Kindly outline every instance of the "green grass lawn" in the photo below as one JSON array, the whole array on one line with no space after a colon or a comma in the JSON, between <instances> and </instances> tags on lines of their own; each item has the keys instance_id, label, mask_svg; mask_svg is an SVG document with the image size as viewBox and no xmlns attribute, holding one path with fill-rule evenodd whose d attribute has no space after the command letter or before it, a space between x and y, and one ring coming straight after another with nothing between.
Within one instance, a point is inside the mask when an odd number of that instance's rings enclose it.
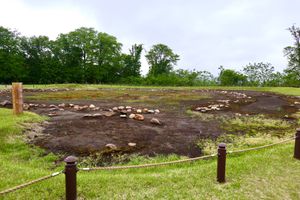
<instances>
[{"instance_id":1,"label":"green grass lawn","mask_svg":"<svg viewBox=\"0 0 300 200\"><path fill-rule=\"evenodd\" d=\"M227 183L219 185L216 181L216 159L203 160L192 163L179 164L170 166L145 169L136 169L113 171L101 171L87 172L79 171L78 176L78 193L79 199L296 199L300 199L300 161L293 158L294 143L290 142L269 148L235 155L228 155L227 164ZM58 156L51 154L46 154L43 150L26 144L22 133L23 123L40 122L45 119L30 112L18 117L13 116L11 110L5 109L0 109L0 191L31 180L63 169L63 163L55 164ZM28 187L1 197L0 199L64 199L64 174ZM157 162L178 159L178 156L160 157L149 159L138 157L127 164L137 164ZM300 96L300 88L253 88L257 90L269 91ZM86 86L78 86L84 88Z\"/></svg>"}]
</instances>

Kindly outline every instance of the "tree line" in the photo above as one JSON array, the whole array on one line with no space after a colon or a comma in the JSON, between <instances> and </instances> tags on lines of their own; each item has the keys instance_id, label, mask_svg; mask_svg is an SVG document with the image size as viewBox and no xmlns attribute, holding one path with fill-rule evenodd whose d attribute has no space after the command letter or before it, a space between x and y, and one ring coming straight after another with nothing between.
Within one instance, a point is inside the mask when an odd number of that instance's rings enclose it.
<instances>
[{"instance_id":1,"label":"tree line","mask_svg":"<svg viewBox=\"0 0 300 200\"><path fill-rule=\"evenodd\" d=\"M114 83L144 85L165 85L184 86L207 85L229 85L252 86L300 86L300 29L294 26L290 27L289 30L294 40L294 44L284 48L284 54L287 58L289 62L287 67L282 73L274 71L274 67L269 63L250 63L244 67L241 72L220 66L218 76L214 76L210 72L206 71L187 70L181 69L173 70L180 58L171 48L164 44L154 44L145 56L149 66L149 70L146 76L141 76L141 58L144 48L142 44L133 44L127 53L122 53L122 44L113 36L103 32L99 32L92 28L87 28L83 27L65 34L60 34L55 40L51 40L46 36L39 36L27 37L23 36L18 32L0 26L0 84L7 84L16 81L32 84L69 83Z\"/></svg>"}]
</instances>

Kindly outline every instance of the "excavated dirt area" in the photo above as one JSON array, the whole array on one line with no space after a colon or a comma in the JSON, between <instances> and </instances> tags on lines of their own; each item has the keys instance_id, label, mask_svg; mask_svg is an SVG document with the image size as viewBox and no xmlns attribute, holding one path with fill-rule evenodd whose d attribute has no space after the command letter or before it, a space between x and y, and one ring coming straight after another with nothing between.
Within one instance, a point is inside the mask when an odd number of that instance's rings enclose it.
<instances>
[{"instance_id":1,"label":"excavated dirt area","mask_svg":"<svg viewBox=\"0 0 300 200\"><path fill-rule=\"evenodd\" d=\"M114 152L127 153L137 153L141 155L171 154L173 153L192 157L201 155L201 151L195 143L202 138L215 138L223 133L217 120L203 121L187 115L186 111L190 109L195 112L206 114L234 116L246 116L258 114L264 114L272 117L285 119L290 114L296 112L300 109L299 98L267 93L248 91L195 90L189 91L187 96L182 96L186 91L167 90L133 89L121 91L117 91L104 89L89 91L87 96L72 96L75 91L65 90L60 91L54 90L24 90L25 104L25 109L43 115L50 117L40 128L32 130L28 135L30 142L51 152L81 155L88 155L98 152L110 153ZM11 107L10 91L0 91L0 107ZM144 120L139 119L136 114L142 115ZM135 114L135 119L131 119L131 114ZM105 91L106 97L99 93ZM170 95L170 99L161 98ZM181 96L176 95L181 92ZM87 99L92 94L91 98Z\"/></svg>"}]
</instances>

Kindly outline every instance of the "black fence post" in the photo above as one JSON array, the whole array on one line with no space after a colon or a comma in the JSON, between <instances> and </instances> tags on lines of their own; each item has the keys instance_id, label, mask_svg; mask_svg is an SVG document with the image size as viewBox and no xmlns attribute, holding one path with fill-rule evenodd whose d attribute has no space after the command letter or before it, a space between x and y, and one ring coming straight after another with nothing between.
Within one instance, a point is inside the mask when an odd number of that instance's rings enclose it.
<instances>
[{"instance_id":1,"label":"black fence post","mask_svg":"<svg viewBox=\"0 0 300 200\"><path fill-rule=\"evenodd\" d=\"M77 198L77 187L76 185L77 179L76 177L78 169L77 166L77 158L73 156L68 156L64 161L66 162L65 169L65 178L66 196L66 200L76 200Z\"/></svg>"},{"instance_id":2,"label":"black fence post","mask_svg":"<svg viewBox=\"0 0 300 200\"><path fill-rule=\"evenodd\" d=\"M298 128L296 132L295 139L294 154L294 158L299 159L300 161L300 128Z\"/></svg>"},{"instance_id":3,"label":"black fence post","mask_svg":"<svg viewBox=\"0 0 300 200\"><path fill-rule=\"evenodd\" d=\"M220 183L224 183L225 181L225 176L226 160L226 144L224 143L220 143L218 146L218 153L217 170L217 181Z\"/></svg>"}]
</instances>

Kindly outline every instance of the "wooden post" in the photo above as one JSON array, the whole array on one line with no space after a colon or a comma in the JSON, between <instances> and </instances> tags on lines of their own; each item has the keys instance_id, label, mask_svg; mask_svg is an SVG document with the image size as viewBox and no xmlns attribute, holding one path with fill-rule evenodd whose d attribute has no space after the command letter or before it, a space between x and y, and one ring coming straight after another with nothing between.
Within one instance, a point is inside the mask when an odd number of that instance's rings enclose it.
<instances>
[{"instance_id":1,"label":"wooden post","mask_svg":"<svg viewBox=\"0 0 300 200\"><path fill-rule=\"evenodd\" d=\"M296 132L295 139L294 154L294 158L299 159L300 161L300 128L298 128Z\"/></svg>"},{"instance_id":2,"label":"wooden post","mask_svg":"<svg viewBox=\"0 0 300 200\"><path fill-rule=\"evenodd\" d=\"M217 180L219 183L223 183L225 182L226 164L226 144L224 143L220 143L218 146L218 152L217 169Z\"/></svg>"},{"instance_id":3,"label":"wooden post","mask_svg":"<svg viewBox=\"0 0 300 200\"><path fill-rule=\"evenodd\" d=\"M76 200L77 198L77 179L76 175L78 170L77 167L77 158L73 156L68 156L64 161L66 162L65 169L65 180L66 196L66 200Z\"/></svg>"},{"instance_id":4,"label":"wooden post","mask_svg":"<svg viewBox=\"0 0 300 200\"><path fill-rule=\"evenodd\" d=\"M23 113L23 88L22 83L12 83L12 93L13 109L13 114L18 115Z\"/></svg>"}]
</instances>

